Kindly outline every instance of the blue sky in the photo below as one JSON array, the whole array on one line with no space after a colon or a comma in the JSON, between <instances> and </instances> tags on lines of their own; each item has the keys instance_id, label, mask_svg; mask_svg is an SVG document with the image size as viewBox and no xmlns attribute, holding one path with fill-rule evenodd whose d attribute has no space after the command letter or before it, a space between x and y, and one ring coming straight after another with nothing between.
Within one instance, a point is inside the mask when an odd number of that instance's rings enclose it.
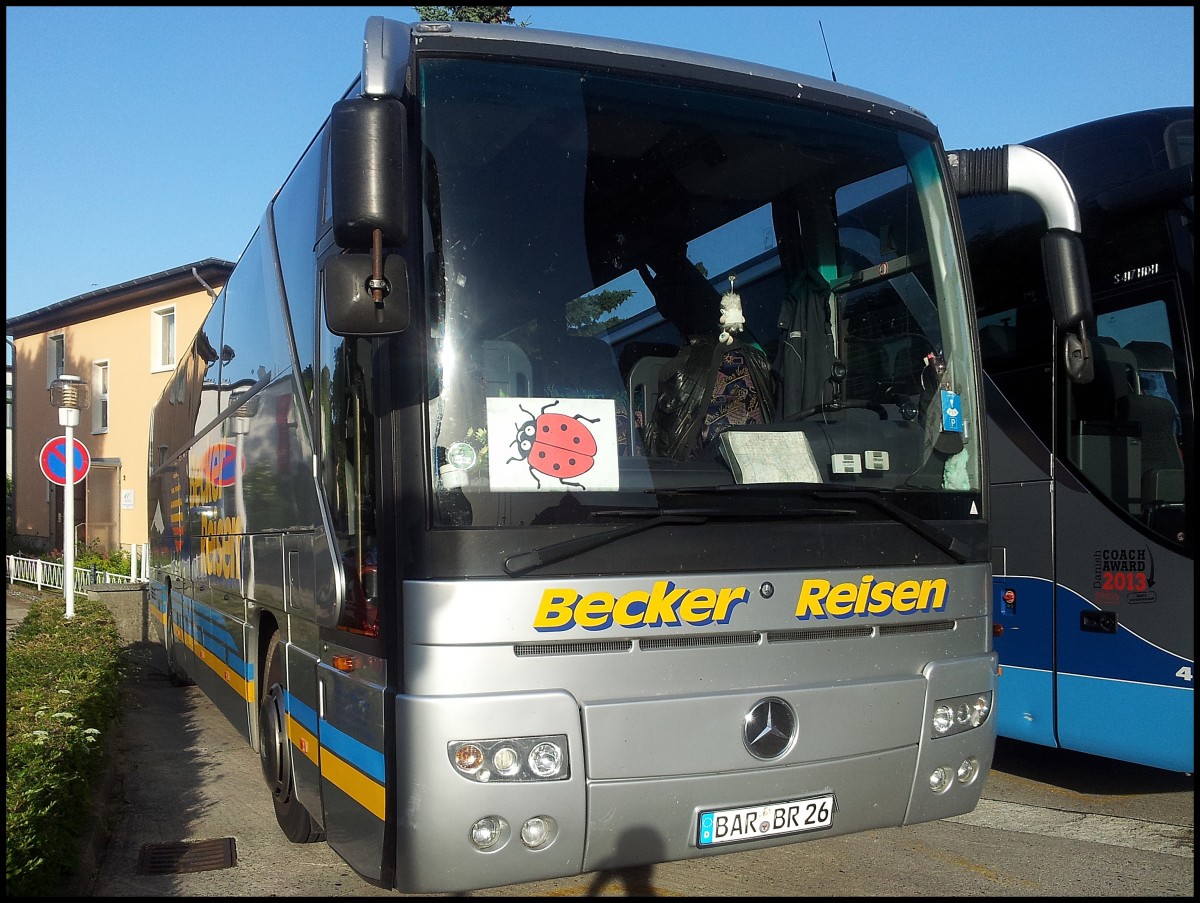
<instances>
[{"instance_id":1,"label":"blue sky","mask_svg":"<svg viewBox=\"0 0 1200 903\"><path fill-rule=\"evenodd\" d=\"M364 23L371 14L415 22L412 7L6 7L6 318L88 292L207 258L238 259L267 203L360 67ZM837 81L893 98L922 110L940 127L946 147L997 147L1085 121L1136 109L1194 103L1194 10L1192 6L974 7L727 7L515 6L512 15L530 26L638 40L741 58L829 78L826 41Z\"/></svg>"}]
</instances>

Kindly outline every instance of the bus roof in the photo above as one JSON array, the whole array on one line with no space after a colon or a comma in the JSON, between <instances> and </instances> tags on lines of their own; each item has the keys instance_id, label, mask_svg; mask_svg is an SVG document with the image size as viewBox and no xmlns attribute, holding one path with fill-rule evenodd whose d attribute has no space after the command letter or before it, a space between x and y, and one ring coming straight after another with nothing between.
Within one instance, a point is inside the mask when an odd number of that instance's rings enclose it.
<instances>
[{"instance_id":1,"label":"bus roof","mask_svg":"<svg viewBox=\"0 0 1200 903\"><path fill-rule=\"evenodd\" d=\"M926 134L936 132L928 117L913 107L879 95L836 82L775 67L716 55L640 42L532 28L481 23L420 22L412 25L378 16L368 18L364 36L363 93L372 96L403 96L412 33L422 48L448 52L461 51L470 46L477 54L480 44L488 44L487 53L494 58L540 59L549 62L596 62L617 70L655 71L664 76L723 82L731 86L777 96L804 97L841 110L876 116Z\"/></svg>"}]
</instances>

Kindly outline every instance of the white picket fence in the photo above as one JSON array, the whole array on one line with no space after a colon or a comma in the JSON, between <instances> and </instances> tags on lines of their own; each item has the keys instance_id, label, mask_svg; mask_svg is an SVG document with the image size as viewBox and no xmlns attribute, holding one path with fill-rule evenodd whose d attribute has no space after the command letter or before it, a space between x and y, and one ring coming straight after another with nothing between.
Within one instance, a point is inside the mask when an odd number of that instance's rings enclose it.
<instances>
[{"instance_id":1,"label":"white picket fence","mask_svg":"<svg viewBox=\"0 0 1200 903\"><path fill-rule=\"evenodd\" d=\"M9 583L19 582L33 585L40 589L63 589L65 568L63 564L8 554L6 558L6 572ZM130 544L130 574L120 574L80 567L74 567L74 585L77 592L85 592L84 587L97 584L122 584L147 582L149 577L148 544Z\"/></svg>"}]
</instances>

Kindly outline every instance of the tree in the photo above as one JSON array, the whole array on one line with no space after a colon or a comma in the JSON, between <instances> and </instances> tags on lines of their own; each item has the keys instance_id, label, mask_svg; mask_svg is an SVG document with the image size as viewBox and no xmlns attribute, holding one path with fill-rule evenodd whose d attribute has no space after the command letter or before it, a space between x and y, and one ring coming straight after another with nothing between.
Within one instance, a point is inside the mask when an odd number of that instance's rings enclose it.
<instances>
[{"instance_id":1,"label":"tree","mask_svg":"<svg viewBox=\"0 0 1200 903\"><path fill-rule=\"evenodd\" d=\"M573 300L566 305L566 316L568 328L585 335L594 335L618 323L618 318L604 316L616 309L634 294L633 290L604 290L599 292Z\"/></svg>"},{"instance_id":2,"label":"tree","mask_svg":"<svg viewBox=\"0 0 1200 903\"><path fill-rule=\"evenodd\" d=\"M529 25L528 20L518 23L511 16L511 6L414 6L420 21L449 21L500 24L516 24L523 27Z\"/></svg>"}]
</instances>

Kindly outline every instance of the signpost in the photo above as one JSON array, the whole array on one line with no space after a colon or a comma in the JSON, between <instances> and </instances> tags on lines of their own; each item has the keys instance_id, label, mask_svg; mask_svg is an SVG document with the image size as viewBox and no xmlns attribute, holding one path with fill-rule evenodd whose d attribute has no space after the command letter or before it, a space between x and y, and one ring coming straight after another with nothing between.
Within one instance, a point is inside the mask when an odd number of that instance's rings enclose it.
<instances>
[{"instance_id":1,"label":"signpost","mask_svg":"<svg viewBox=\"0 0 1200 903\"><path fill-rule=\"evenodd\" d=\"M74 429L80 423L80 409L87 406L88 385L77 376L62 373L51 385L51 402L58 408L59 422L66 432L62 439L52 439L43 448L40 460L43 473L53 482L65 487L63 499L64 536L63 543L64 566L63 587L66 617L71 619L74 615L75 514L74 507L74 484L85 476L90 466L90 456L84 446L74 438ZM77 454L81 457L77 474ZM57 478L61 463L61 479Z\"/></svg>"}]
</instances>

